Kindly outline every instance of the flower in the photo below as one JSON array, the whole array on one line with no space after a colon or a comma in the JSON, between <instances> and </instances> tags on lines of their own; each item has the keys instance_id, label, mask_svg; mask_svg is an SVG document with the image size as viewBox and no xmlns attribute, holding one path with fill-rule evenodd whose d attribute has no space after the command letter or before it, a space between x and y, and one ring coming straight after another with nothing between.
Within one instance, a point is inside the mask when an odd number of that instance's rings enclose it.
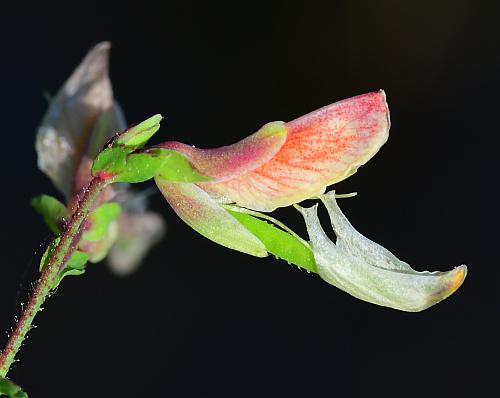
<instances>
[{"instance_id":1,"label":"flower","mask_svg":"<svg viewBox=\"0 0 500 398\"><path fill-rule=\"evenodd\" d=\"M50 177L54 184L68 200L86 184L90 176L90 168L93 160L104 143L114 134L127 128L121 109L113 97L113 93L108 73L108 62L110 46L110 42L102 42L91 49L84 59L52 100L48 109L38 129L36 141L39 168Z\"/></svg>"},{"instance_id":2,"label":"flower","mask_svg":"<svg viewBox=\"0 0 500 398\"><path fill-rule=\"evenodd\" d=\"M110 42L101 42L91 49L51 102L49 108L38 129L36 141L39 168L49 177L66 199L69 216L74 210L74 205L80 190L86 186L91 177L91 168L93 160L108 139L127 127L120 107L114 98L108 70ZM146 211L145 195L131 193L126 184L117 189L115 185L106 187L96 204L112 200L120 203L123 209L119 218L110 224L105 238L96 242L81 242L80 249L88 254L92 262L100 261L109 253L108 262L112 269L119 274L129 273L138 266L142 258L152 245L159 241L166 229L162 217L158 214Z\"/></svg>"},{"instance_id":3,"label":"flower","mask_svg":"<svg viewBox=\"0 0 500 398\"><path fill-rule=\"evenodd\" d=\"M322 279L357 298L375 304L405 311L414 312L421 311L441 301L456 291L462 285L467 273L467 267L462 265L447 272L418 272L412 269L409 264L400 260L385 248L368 239L355 230L341 211L336 202L334 192L319 196L326 207L329 214L332 226L337 237L336 243L332 242L324 232L317 215L317 205L309 208L301 208L297 206L304 217L319 275Z\"/></svg>"},{"instance_id":4,"label":"flower","mask_svg":"<svg viewBox=\"0 0 500 398\"><path fill-rule=\"evenodd\" d=\"M390 125L389 114L383 91L366 94L335 103L288 123L280 122L268 123L256 133L233 145L214 149L200 149L176 142L163 143L160 147L175 150L185 155L194 169L212 179L195 183L179 183L168 181L157 176L155 180L162 193L180 218L198 232L221 245L263 258L271 250L265 246L261 235L255 236L230 210L250 213L269 221L270 217L254 211L270 212L279 207L291 205L309 198L320 198L327 208L337 239L336 244L329 239L322 229L316 213L317 205L310 208L299 208L305 220L310 240L306 247L312 251L315 265L306 269L315 271L327 282L364 301L405 311L421 311L439 302L457 290L466 276L467 268L463 265L447 272L417 272L386 249L363 236L354 229L337 206L334 192L323 194L327 186L347 178L372 157L387 140ZM277 221L273 221L302 242L293 232Z\"/></svg>"},{"instance_id":5,"label":"flower","mask_svg":"<svg viewBox=\"0 0 500 398\"><path fill-rule=\"evenodd\" d=\"M175 150L185 155L195 169L200 173L210 177L210 181L195 183L178 183L167 181L157 176L155 180L163 195L181 219L204 236L224 246L260 257L268 255L264 245L224 209L223 205L233 203L240 207L260 211L269 212L279 207L287 206L318 195L324 192L326 187L350 176L373 156L387 140L390 124L389 113L383 90L343 100L322 108L290 122L274 122L266 124L256 133L235 144L215 149L200 149L177 142L165 142L159 147Z\"/></svg>"}]
</instances>

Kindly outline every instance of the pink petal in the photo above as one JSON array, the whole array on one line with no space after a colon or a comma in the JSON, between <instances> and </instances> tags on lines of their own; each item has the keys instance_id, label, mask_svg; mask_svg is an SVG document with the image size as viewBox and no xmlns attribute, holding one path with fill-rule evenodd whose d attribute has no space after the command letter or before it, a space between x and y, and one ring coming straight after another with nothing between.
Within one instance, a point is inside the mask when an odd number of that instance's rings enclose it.
<instances>
[{"instance_id":1,"label":"pink petal","mask_svg":"<svg viewBox=\"0 0 500 398\"><path fill-rule=\"evenodd\" d=\"M118 221L119 228L117 238L112 247L107 258L108 264L114 273L121 276L130 274L137 269L152 247L162 239L166 231L166 225L163 218L160 214L143 210L138 212L127 211L125 210Z\"/></svg>"},{"instance_id":2,"label":"pink petal","mask_svg":"<svg viewBox=\"0 0 500 398\"><path fill-rule=\"evenodd\" d=\"M110 43L102 42L91 49L84 59L68 79L52 101L47 112L38 128L36 146L39 168L48 175L55 185L68 199L85 185L90 177L90 168L93 160L104 143L114 134L124 129L126 125L122 112L114 99L108 72L108 67Z\"/></svg>"},{"instance_id":3,"label":"pink petal","mask_svg":"<svg viewBox=\"0 0 500 398\"><path fill-rule=\"evenodd\" d=\"M214 149L200 149L184 144L177 142L168 142L158 145L161 147L176 150L185 155L194 167L201 173L209 176L219 181L221 181L240 176L247 172L256 168L269 161L280 149L283 145L286 139L287 130L284 122L273 122L265 125L258 131L252 135L234 144Z\"/></svg>"},{"instance_id":4,"label":"pink petal","mask_svg":"<svg viewBox=\"0 0 500 398\"><path fill-rule=\"evenodd\" d=\"M215 201L203 190L194 184L188 183L172 183L156 178L155 181L160 190L173 209L182 220L199 233L211 240L226 247L259 257L263 257L267 256L267 251L263 243L249 231Z\"/></svg>"},{"instance_id":5,"label":"pink petal","mask_svg":"<svg viewBox=\"0 0 500 398\"><path fill-rule=\"evenodd\" d=\"M290 205L323 193L326 187L342 180L356 172L357 168L367 162L387 140L390 125L389 112L384 92L381 90L340 101L322 108L286 124L287 134L286 142L272 159L258 167L230 180L202 183L198 184L213 195L226 198L244 207L261 211L271 211L276 208Z\"/></svg>"}]
</instances>

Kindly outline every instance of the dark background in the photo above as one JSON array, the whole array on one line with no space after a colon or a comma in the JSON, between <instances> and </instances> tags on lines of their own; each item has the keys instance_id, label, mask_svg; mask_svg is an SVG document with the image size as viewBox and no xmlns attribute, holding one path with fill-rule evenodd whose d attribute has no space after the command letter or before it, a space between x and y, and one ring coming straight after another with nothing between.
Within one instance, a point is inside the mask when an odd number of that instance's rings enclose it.
<instances>
[{"instance_id":1,"label":"dark background","mask_svg":"<svg viewBox=\"0 0 500 398\"><path fill-rule=\"evenodd\" d=\"M39 316L11 376L34 397L235 397L378 396L382 397L497 396L499 342L497 164L500 104L500 3L452 0L431 2L414 1L274 2L193 3L189 2L119 2L13 3L2 6L1 39L1 197L0 328L8 330L20 308L15 296L24 297L36 276L37 258L49 232L28 205L31 197L41 193L57 194L50 182L36 167L35 130L47 106L43 91L55 93L90 47L101 40L112 40L111 75L116 96L132 124L160 111L166 117L154 142L175 139L206 148L235 142L272 120L289 120L331 102L381 88L386 90L392 118L391 138L378 155L352 177L336 186L341 192L358 191L359 197L340 203L356 228L384 245L419 270L446 270L466 262L470 272L462 288L448 300L422 313L411 314L378 307L357 300L312 276L271 258L258 259L222 248L196 234L179 220L159 195L152 199L153 208L163 213L170 229L164 241L154 249L138 272L127 278L114 277L103 263L90 267L83 278L67 278ZM304 225L296 211L285 208L277 215L305 236Z\"/></svg>"}]
</instances>

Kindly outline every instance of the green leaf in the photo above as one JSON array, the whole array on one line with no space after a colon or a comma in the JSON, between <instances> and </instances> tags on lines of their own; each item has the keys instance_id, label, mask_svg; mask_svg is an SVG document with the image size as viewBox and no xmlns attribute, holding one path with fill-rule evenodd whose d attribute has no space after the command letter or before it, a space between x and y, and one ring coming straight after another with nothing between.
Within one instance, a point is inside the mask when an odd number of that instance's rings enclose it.
<instances>
[{"instance_id":1,"label":"green leaf","mask_svg":"<svg viewBox=\"0 0 500 398\"><path fill-rule=\"evenodd\" d=\"M152 136L158 131L160 127L160 123L163 118L160 114L157 114L144 121L137 125L130 128L120 135L115 139L114 144L121 145L131 148L135 149L140 148L145 145Z\"/></svg>"},{"instance_id":2,"label":"green leaf","mask_svg":"<svg viewBox=\"0 0 500 398\"><path fill-rule=\"evenodd\" d=\"M56 237L55 239L51 241L47 248L42 256L39 267L40 272L47 266L50 259L56 247L60 241L60 237Z\"/></svg>"},{"instance_id":3,"label":"green leaf","mask_svg":"<svg viewBox=\"0 0 500 398\"><path fill-rule=\"evenodd\" d=\"M121 207L118 203L112 202L102 204L99 206L89 214L87 221L91 227L84 233L82 240L94 242L102 239L106 236L110 223L119 217L121 211Z\"/></svg>"},{"instance_id":4,"label":"green leaf","mask_svg":"<svg viewBox=\"0 0 500 398\"><path fill-rule=\"evenodd\" d=\"M294 264L310 272L317 272L316 265L312 251L296 237L263 220L257 218L248 214L226 210L253 234L260 239L270 253L281 259Z\"/></svg>"},{"instance_id":5,"label":"green leaf","mask_svg":"<svg viewBox=\"0 0 500 398\"><path fill-rule=\"evenodd\" d=\"M155 148L153 151L160 153L166 158L166 160L157 173L158 177L166 181L175 182L202 182L211 180L212 178L204 175L195 170L185 156L176 151L167 149Z\"/></svg>"},{"instance_id":6,"label":"green leaf","mask_svg":"<svg viewBox=\"0 0 500 398\"><path fill-rule=\"evenodd\" d=\"M10 380L6 378L0 377L0 395L5 395L10 398L28 398L28 396L24 391L23 393L22 389Z\"/></svg>"},{"instance_id":7,"label":"green leaf","mask_svg":"<svg viewBox=\"0 0 500 398\"><path fill-rule=\"evenodd\" d=\"M31 200L31 205L38 214L42 215L45 222L53 233L57 234L61 232L60 228L60 224L62 220L68 216L67 211L65 205L55 198L48 195L43 194L36 197Z\"/></svg>"}]
</instances>

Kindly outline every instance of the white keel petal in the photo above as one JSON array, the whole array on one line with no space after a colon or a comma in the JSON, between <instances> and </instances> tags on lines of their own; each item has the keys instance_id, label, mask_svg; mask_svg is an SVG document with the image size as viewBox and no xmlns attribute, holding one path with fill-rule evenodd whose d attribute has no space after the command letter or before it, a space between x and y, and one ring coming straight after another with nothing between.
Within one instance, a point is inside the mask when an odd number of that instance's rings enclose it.
<instances>
[{"instance_id":1,"label":"white keel petal","mask_svg":"<svg viewBox=\"0 0 500 398\"><path fill-rule=\"evenodd\" d=\"M391 252L374 242L368 239L355 230L339 209L333 192L320 197L328 209L334 230L337 236L337 244L333 243L324 232L320 224L317 214L317 206L300 209L306 223L319 274L324 280L357 298L375 304L405 311L414 312L423 310L441 301L456 291L463 281L467 272L467 267L463 265L447 272L418 272L412 269L408 264L397 259Z\"/></svg>"}]
</instances>

